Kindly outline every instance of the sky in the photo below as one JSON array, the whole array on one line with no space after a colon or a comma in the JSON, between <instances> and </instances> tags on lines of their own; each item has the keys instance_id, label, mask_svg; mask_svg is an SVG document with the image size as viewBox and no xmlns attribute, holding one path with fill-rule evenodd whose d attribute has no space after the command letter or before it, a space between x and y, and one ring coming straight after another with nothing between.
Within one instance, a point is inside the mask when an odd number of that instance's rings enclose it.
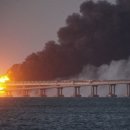
<instances>
[{"instance_id":1,"label":"sky","mask_svg":"<svg viewBox=\"0 0 130 130\"><path fill-rule=\"evenodd\" d=\"M8 69L10 67L14 64L20 63L23 62L26 57L33 52L41 51L44 47L45 43L51 40L53 40L57 41L57 32L59 28L65 26L65 21L68 15L70 15L74 12L79 12L79 10L80 4L84 2L86 0L0 0L0 19L1 17L0 24L0 74L1 74L5 73ZM114 0L113 0L109 0L107 1L114 2Z\"/></svg>"}]
</instances>

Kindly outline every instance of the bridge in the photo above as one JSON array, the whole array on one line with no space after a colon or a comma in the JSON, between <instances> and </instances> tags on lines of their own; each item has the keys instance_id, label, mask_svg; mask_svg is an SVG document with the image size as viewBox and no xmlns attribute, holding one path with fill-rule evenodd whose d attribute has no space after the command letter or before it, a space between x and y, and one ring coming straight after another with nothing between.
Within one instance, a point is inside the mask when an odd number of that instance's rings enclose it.
<instances>
[{"instance_id":1,"label":"bridge","mask_svg":"<svg viewBox=\"0 0 130 130\"><path fill-rule=\"evenodd\" d=\"M129 97L130 97L130 80L55 80L53 81L21 81L7 82L5 85L7 86L6 89L8 96L12 96L12 93L15 91L19 92L18 91L22 92L24 97L29 97L29 92L32 90L39 90L39 96L43 97L47 97L47 95L46 90L56 88L57 90L57 97L64 97L63 90L64 88L68 88L73 87L74 89L74 97L81 97L80 88L83 87L91 87L91 97L99 97L98 92L98 87L101 86L109 87L108 95L106 96L111 97L117 97L116 93L115 88L119 86L116 85L126 85L126 96Z\"/></svg>"}]
</instances>

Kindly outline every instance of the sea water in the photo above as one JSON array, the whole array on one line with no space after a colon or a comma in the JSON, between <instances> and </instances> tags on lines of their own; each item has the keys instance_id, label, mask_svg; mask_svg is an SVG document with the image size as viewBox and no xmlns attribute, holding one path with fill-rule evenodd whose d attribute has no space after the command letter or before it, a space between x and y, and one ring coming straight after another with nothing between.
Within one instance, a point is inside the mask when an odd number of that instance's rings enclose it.
<instances>
[{"instance_id":1,"label":"sea water","mask_svg":"<svg viewBox=\"0 0 130 130\"><path fill-rule=\"evenodd\" d=\"M130 98L0 98L0 130L130 130Z\"/></svg>"}]
</instances>

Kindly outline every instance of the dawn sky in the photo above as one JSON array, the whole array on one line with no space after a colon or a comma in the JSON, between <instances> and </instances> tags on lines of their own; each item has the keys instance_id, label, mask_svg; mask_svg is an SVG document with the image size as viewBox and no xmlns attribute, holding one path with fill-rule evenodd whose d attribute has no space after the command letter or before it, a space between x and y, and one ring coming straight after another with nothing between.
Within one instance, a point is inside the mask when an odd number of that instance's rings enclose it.
<instances>
[{"instance_id":1,"label":"dawn sky","mask_svg":"<svg viewBox=\"0 0 130 130\"><path fill-rule=\"evenodd\" d=\"M0 74L5 73L7 69L13 65L14 64L23 62L26 57L27 56L33 52L35 52L39 51L43 49L46 42L50 40L57 40L57 31L58 31L60 27L65 26L65 19L74 12L79 12L79 7L81 3L86 0L0 0L0 19L1 17L0 26ZM112 2L115 0L108 0Z\"/></svg>"}]
</instances>

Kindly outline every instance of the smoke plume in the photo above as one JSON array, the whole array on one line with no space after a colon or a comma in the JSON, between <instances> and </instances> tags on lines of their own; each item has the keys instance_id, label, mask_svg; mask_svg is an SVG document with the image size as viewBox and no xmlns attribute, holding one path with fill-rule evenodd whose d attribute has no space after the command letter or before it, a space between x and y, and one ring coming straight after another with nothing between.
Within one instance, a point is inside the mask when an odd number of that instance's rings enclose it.
<instances>
[{"instance_id":1,"label":"smoke plume","mask_svg":"<svg viewBox=\"0 0 130 130\"><path fill-rule=\"evenodd\" d=\"M127 78L130 73L129 69L126 69L124 66L128 66L126 67L129 68L130 64L129 60L125 61L130 55L130 0L117 0L116 4L111 4L106 1L102 1L94 2L91 0L89 0L81 4L80 9L80 13L74 13L67 17L65 26L59 29L58 36L59 42L51 41L47 42L43 50L35 53L30 54L23 63L13 65L8 71L8 73L13 80L53 80L57 78L61 78L63 79L77 75L82 72L90 76L90 78L103 79L112 79L120 75L119 79L123 78Z\"/></svg>"},{"instance_id":2,"label":"smoke plume","mask_svg":"<svg viewBox=\"0 0 130 130\"><path fill-rule=\"evenodd\" d=\"M97 67L90 65L85 66L80 74L76 77L74 78L77 79L75 78L80 79L91 79L106 80L124 80L122 79L126 80L130 79L130 58L129 58L126 60L113 61L109 64L106 64L102 65L99 67Z\"/></svg>"}]
</instances>

